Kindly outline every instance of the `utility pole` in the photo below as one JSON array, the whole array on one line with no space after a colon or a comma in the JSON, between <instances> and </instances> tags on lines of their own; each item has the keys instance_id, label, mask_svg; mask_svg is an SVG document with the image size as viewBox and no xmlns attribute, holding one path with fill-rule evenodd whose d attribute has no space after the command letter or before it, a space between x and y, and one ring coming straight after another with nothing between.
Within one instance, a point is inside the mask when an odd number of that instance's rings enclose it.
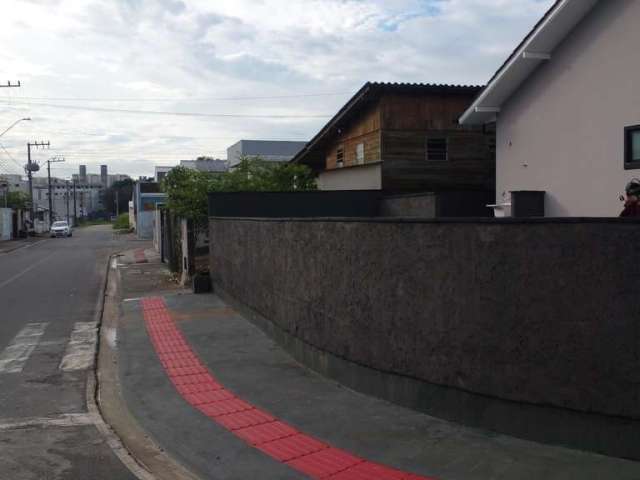
<instances>
[{"instance_id":1,"label":"utility pole","mask_svg":"<svg viewBox=\"0 0 640 480\"><path fill-rule=\"evenodd\" d=\"M68 180L64 183L66 183L66 212L67 224L71 225L70 224L70 218L69 199L70 201L69 195L70 197L69 190L69 182Z\"/></svg>"},{"instance_id":2,"label":"utility pole","mask_svg":"<svg viewBox=\"0 0 640 480\"><path fill-rule=\"evenodd\" d=\"M84 185L80 185L83 189L80 193L80 215L83 220L85 216L84 210Z\"/></svg>"},{"instance_id":3,"label":"utility pole","mask_svg":"<svg viewBox=\"0 0 640 480\"><path fill-rule=\"evenodd\" d=\"M56 156L51 158L52 159L47 160L48 186L49 208L49 214L50 226L54 220L53 201L51 181L51 163L56 163L65 161L63 157Z\"/></svg>"},{"instance_id":4,"label":"utility pole","mask_svg":"<svg viewBox=\"0 0 640 480\"><path fill-rule=\"evenodd\" d=\"M115 196L116 210L116 217L120 216L119 215L119 190L117 189L115 189L115 193L116 197Z\"/></svg>"},{"instance_id":5,"label":"utility pole","mask_svg":"<svg viewBox=\"0 0 640 480\"><path fill-rule=\"evenodd\" d=\"M74 216L73 214L74 222L73 226L77 226L77 210L76 189L76 181L74 178L73 183L73 208Z\"/></svg>"},{"instance_id":6,"label":"utility pole","mask_svg":"<svg viewBox=\"0 0 640 480\"><path fill-rule=\"evenodd\" d=\"M31 147L45 147L49 148L51 143L47 142L36 142L27 144L28 150L28 162L26 166L28 177L29 184L30 208L30 219L32 223L32 227L35 227L34 198L33 197L33 180L32 182L33 172L39 171L40 167L38 164L31 161Z\"/></svg>"},{"instance_id":7,"label":"utility pole","mask_svg":"<svg viewBox=\"0 0 640 480\"><path fill-rule=\"evenodd\" d=\"M16 88L21 87L21 84L19 80L17 83L11 83L11 81L8 81L6 85L4 84L0 84L0 88Z\"/></svg>"}]
</instances>

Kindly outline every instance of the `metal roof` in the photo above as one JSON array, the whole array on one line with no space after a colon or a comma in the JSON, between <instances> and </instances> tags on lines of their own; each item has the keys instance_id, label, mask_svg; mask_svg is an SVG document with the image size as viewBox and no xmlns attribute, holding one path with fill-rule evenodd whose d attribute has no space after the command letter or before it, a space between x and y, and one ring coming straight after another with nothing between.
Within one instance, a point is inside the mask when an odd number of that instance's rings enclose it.
<instances>
[{"instance_id":1,"label":"metal roof","mask_svg":"<svg viewBox=\"0 0 640 480\"><path fill-rule=\"evenodd\" d=\"M550 60L554 49L565 39L576 26L591 10L599 0L558 0L547 12L498 70L478 97L460 118L460 123L469 125L489 123L494 121L502 106L517 90L538 67L542 63Z\"/></svg>"}]
</instances>

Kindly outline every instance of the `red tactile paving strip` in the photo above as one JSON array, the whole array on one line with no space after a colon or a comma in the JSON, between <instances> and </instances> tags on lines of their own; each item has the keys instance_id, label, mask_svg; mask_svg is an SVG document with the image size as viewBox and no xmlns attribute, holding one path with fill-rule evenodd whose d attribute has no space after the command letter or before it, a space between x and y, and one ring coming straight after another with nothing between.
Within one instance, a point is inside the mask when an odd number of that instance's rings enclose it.
<instances>
[{"instance_id":1,"label":"red tactile paving strip","mask_svg":"<svg viewBox=\"0 0 640 480\"><path fill-rule=\"evenodd\" d=\"M147 263L148 261L145 255L145 250L143 249L137 249L135 250L134 251L134 259L136 263Z\"/></svg>"},{"instance_id":2,"label":"red tactile paving strip","mask_svg":"<svg viewBox=\"0 0 640 480\"><path fill-rule=\"evenodd\" d=\"M435 480L379 465L338 449L301 432L237 397L218 382L194 353L172 319L163 298L148 298L141 301L146 326L159 359L170 379L178 391L188 403L247 443L273 458L314 479L349 480ZM138 261L138 251L144 256L144 250L136 250L135 255Z\"/></svg>"}]
</instances>

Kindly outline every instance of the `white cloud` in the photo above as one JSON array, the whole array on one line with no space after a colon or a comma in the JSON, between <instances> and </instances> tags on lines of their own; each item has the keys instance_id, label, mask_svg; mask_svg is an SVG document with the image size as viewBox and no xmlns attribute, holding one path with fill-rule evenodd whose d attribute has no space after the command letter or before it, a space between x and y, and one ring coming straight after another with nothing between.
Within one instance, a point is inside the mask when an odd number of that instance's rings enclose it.
<instances>
[{"instance_id":1,"label":"white cloud","mask_svg":"<svg viewBox=\"0 0 640 480\"><path fill-rule=\"evenodd\" d=\"M28 139L50 140L53 147L68 158L60 174L70 175L83 162L95 170L100 163L108 163L112 172L151 174L153 164L168 164L203 154L224 157L226 147L241 138L308 139L324 124L322 119L193 118L70 110L23 104L21 97L45 98L29 102L118 109L208 113L302 115L332 114L367 80L483 84L549 6L553 0L216 0L91 0L19 1L4 10L0 24L0 41L7 47L0 51L0 77L24 82L21 89L0 89L0 127L25 114L34 117L34 122L21 124L0 140L18 160L24 161L24 145ZM309 93L341 93L335 96L263 100L211 100L215 98L276 96ZM0 153L0 171L13 165ZM55 99L82 98L76 102Z\"/></svg>"}]
</instances>

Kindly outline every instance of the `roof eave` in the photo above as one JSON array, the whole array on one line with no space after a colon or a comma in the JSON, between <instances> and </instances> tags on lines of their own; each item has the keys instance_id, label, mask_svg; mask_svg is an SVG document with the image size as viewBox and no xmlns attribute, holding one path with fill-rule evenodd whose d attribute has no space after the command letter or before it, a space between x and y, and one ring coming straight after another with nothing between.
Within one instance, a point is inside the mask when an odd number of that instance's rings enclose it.
<instances>
[{"instance_id":1,"label":"roof eave","mask_svg":"<svg viewBox=\"0 0 640 480\"><path fill-rule=\"evenodd\" d=\"M460 118L460 123L464 125L473 125L493 122L503 105L541 64L551 59L551 55L555 48L561 43L596 4L599 0L562 0L557 2L498 71L484 90Z\"/></svg>"}]
</instances>

